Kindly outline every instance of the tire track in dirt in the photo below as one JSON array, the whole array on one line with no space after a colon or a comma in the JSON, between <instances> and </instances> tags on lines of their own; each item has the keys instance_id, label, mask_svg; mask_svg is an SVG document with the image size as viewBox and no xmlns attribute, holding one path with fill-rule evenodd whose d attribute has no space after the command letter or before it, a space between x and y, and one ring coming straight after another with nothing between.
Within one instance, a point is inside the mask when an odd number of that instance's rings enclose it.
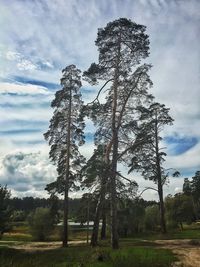
<instances>
[{"instance_id":1,"label":"tire track in dirt","mask_svg":"<svg viewBox=\"0 0 200 267\"><path fill-rule=\"evenodd\" d=\"M193 245L191 240L187 239L188 240L157 240L154 242L160 246L160 247L165 248L172 250L179 260L179 262L175 262L173 266L174 267L200 267L200 244L197 243L197 245Z\"/></svg>"}]
</instances>

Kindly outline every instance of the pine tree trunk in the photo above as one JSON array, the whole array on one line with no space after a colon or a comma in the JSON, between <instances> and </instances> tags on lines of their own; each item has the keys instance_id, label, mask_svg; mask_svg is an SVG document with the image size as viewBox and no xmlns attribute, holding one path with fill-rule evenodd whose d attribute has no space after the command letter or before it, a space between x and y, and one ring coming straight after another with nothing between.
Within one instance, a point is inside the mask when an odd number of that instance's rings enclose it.
<instances>
[{"instance_id":1,"label":"pine tree trunk","mask_svg":"<svg viewBox=\"0 0 200 267\"><path fill-rule=\"evenodd\" d=\"M97 246L98 242L98 234L100 218L100 214L102 213L102 208L104 204L105 200L106 181L106 176L103 176L101 179L101 183L100 194L96 209L95 214L93 229L92 235L91 238L91 245L94 246L92 247Z\"/></svg>"},{"instance_id":2,"label":"pine tree trunk","mask_svg":"<svg viewBox=\"0 0 200 267\"><path fill-rule=\"evenodd\" d=\"M113 87L113 98L112 119L112 127L113 147L112 155L111 170L111 175L110 179L111 179L110 183L111 191L111 238L112 248L114 249L118 249L119 247L118 241L117 220L117 202L116 181L117 164L118 156L118 133L116 123L116 118L117 102L117 98L118 78L118 69L116 69L115 76L115 81Z\"/></svg>"},{"instance_id":3,"label":"pine tree trunk","mask_svg":"<svg viewBox=\"0 0 200 267\"><path fill-rule=\"evenodd\" d=\"M116 116L118 100L118 94L119 72L120 55L121 47L121 37L119 37L118 46L117 62L116 63L114 78L113 87L113 96L112 117L112 138L113 142L112 151L111 174L110 180L111 198L111 240L112 248L114 249L118 249L119 247L118 232L117 211L117 202L116 181L117 165L118 157L118 133L119 125L117 125L117 116Z\"/></svg>"},{"instance_id":4,"label":"pine tree trunk","mask_svg":"<svg viewBox=\"0 0 200 267\"><path fill-rule=\"evenodd\" d=\"M68 197L69 189L69 180L70 156L70 151L71 133L71 111L72 103L71 90L70 90L69 109L68 116L67 135L67 142L66 167L65 185L64 200L64 213L63 232L63 247L67 247L68 245L68 219L69 201Z\"/></svg>"},{"instance_id":5,"label":"pine tree trunk","mask_svg":"<svg viewBox=\"0 0 200 267\"><path fill-rule=\"evenodd\" d=\"M106 238L106 215L105 206L105 202L102 209L102 220L101 235L101 240L107 239Z\"/></svg>"},{"instance_id":6,"label":"pine tree trunk","mask_svg":"<svg viewBox=\"0 0 200 267\"><path fill-rule=\"evenodd\" d=\"M68 184L66 180L66 182L64 200L64 215L63 230L63 247L67 247L68 245L68 187L67 183Z\"/></svg>"},{"instance_id":7,"label":"pine tree trunk","mask_svg":"<svg viewBox=\"0 0 200 267\"><path fill-rule=\"evenodd\" d=\"M95 216L94 221L92 234L91 239L91 246L93 247L97 246L98 242L98 237L99 223L100 219L101 207L101 197L99 197L99 201L98 201L95 213Z\"/></svg>"},{"instance_id":8,"label":"pine tree trunk","mask_svg":"<svg viewBox=\"0 0 200 267\"><path fill-rule=\"evenodd\" d=\"M163 188L161 183L160 182L161 179L159 179L158 186L159 201L160 203L159 202L160 214L160 220L161 230L164 235L167 231L166 229L165 214L165 210L163 196Z\"/></svg>"},{"instance_id":9,"label":"pine tree trunk","mask_svg":"<svg viewBox=\"0 0 200 267\"><path fill-rule=\"evenodd\" d=\"M113 155L112 164L111 183L111 227L112 225L111 234L111 239L112 247L113 249L117 249L119 248L118 239L118 234L117 227L118 229L117 222L117 202L116 183L116 178L117 164L117 160L118 142L116 134L113 140Z\"/></svg>"},{"instance_id":10,"label":"pine tree trunk","mask_svg":"<svg viewBox=\"0 0 200 267\"><path fill-rule=\"evenodd\" d=\"M155 126L155 142L156 156L156 160L157 176L158 190L159 200L160 218L161 231L164 235L167 231L166 229L165 214L165 210L163 196L163 191L162 176L160 164L159 147L158 132L157 119L157 115L156 113Z\"/></svg>"}]
</instances>

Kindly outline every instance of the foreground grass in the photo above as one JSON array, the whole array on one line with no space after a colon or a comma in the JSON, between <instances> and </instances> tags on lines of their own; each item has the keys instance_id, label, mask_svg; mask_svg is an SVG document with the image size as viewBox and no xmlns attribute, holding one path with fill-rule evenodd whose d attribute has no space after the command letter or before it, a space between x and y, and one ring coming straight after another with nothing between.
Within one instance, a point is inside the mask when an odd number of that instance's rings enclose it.
<instances>
[{"instance_id":1,"label":"foreground grass","mask_svg":"<svg viewBox=\"0 0 200 267\"><path fill-rule=\"evenodd\" d=\"M113 252L110 248L101 247L96 249L84 246L78 247L61 248L52 250L36 252L27 252L13 249L5 247L0 248L0 266L7 267L41 267L39 266L48 267L167 267L171 266L173 261L175 261L175 258L171 251L163 249L157 249L146 247L125 247Z\"/></svg>"}]
</instances>

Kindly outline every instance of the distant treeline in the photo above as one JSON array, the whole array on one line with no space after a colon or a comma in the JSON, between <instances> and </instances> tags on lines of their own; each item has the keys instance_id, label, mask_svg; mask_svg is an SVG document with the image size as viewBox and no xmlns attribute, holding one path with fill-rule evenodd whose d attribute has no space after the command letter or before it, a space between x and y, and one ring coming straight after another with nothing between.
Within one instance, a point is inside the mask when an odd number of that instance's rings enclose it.
<instances>
[{"instance_id":1,"label":"distant treeline","mask_svg":"<svg viewBox=\"0 0 200 267\"><path fill-rule=\"evenodd\" d=\"M11 206L13 210L19 210L29 213L27 212L33 211L37 208L41 207L45 208L49 208L51 205L51 200L49 197L48 199L36 197L37 198L31 197L27 197L21 198L15 197L9 199L9 206ZM79 208L81 199L77 199L69 199L69 204L70 214L74 214ZM61 199L57 199L57 201L58 209L62 210L63 208L63 200Z\"/></svg>"},{"instance_id":2,"label":"distant treeline","mask_svg":"<svg viewBox=\"0 0 200 267\"><path fill-rule=\"evenodd\" d=\"M52 202L51 198L45 199L47 198L43 198L35 197L37 198L31 197L27 197L21 198L15 197L9 199L9 206L14 210L22 211L26 213L33 211L37 208L43 207L44 208L50 208L52 204ZM71 199L70 197L69 202L69 212L70 218L76 218L82 215L86 207L86 203L84 203L84 199L79 198ZM157 204L157 202L155 201L147 201L143 199L141 200L144 208L145 207L151 206ZM63 210L63 205L64 201L61 199L57 199L57 206L58 210ZM92 215L94 211L91 210L96 209L94 205L90 205L91 211L90 211ZM94 203L89 203L92 204Z\"/></svg>"}]
</instances>

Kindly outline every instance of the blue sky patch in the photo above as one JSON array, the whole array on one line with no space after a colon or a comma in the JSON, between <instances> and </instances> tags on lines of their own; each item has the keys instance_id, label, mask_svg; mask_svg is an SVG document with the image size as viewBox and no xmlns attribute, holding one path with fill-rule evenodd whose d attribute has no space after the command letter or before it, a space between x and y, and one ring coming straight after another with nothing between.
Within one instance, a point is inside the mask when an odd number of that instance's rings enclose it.
<instances>
[{"instance_id":1,"label":"blue sky patch","mask_svg":"<svg viewBox=\"0 0 200 267\"><path fill-rule=\"evenodd\" d=\"M166 143L173 146L172 155L177 155L185 153L187 151L193 147L198 143L198 139L194 137L183 137L181 138L177 136L168 136L170 137L166 137L164 140Z\"/></svg>"},{"instance_id":2,"label":"blue sky patch","mask_svg":"<svg viewBox=\"0 0 200 267\"><path fill-rule=\"evenodd\" d=\"M55 90L60 88L60 85L56 83L53 83L40 80L33 79L21 76L13 76L12 78L17 82L19 82L25 84L29 84L36 85L48 88L50 90Z\"/></svg>"},{"instance_id":3,"label":"blue sky patch","mask_svg":"<svg viewBox=\"0 0 200 267\"><path fill-rule=\"evenodd\" d=\"M9 135L18 135L25 134L36 133L41 132L41 129L20 129L16 130L12 130L0 131L0 136Z\"/></svg>"}]
</instances>

